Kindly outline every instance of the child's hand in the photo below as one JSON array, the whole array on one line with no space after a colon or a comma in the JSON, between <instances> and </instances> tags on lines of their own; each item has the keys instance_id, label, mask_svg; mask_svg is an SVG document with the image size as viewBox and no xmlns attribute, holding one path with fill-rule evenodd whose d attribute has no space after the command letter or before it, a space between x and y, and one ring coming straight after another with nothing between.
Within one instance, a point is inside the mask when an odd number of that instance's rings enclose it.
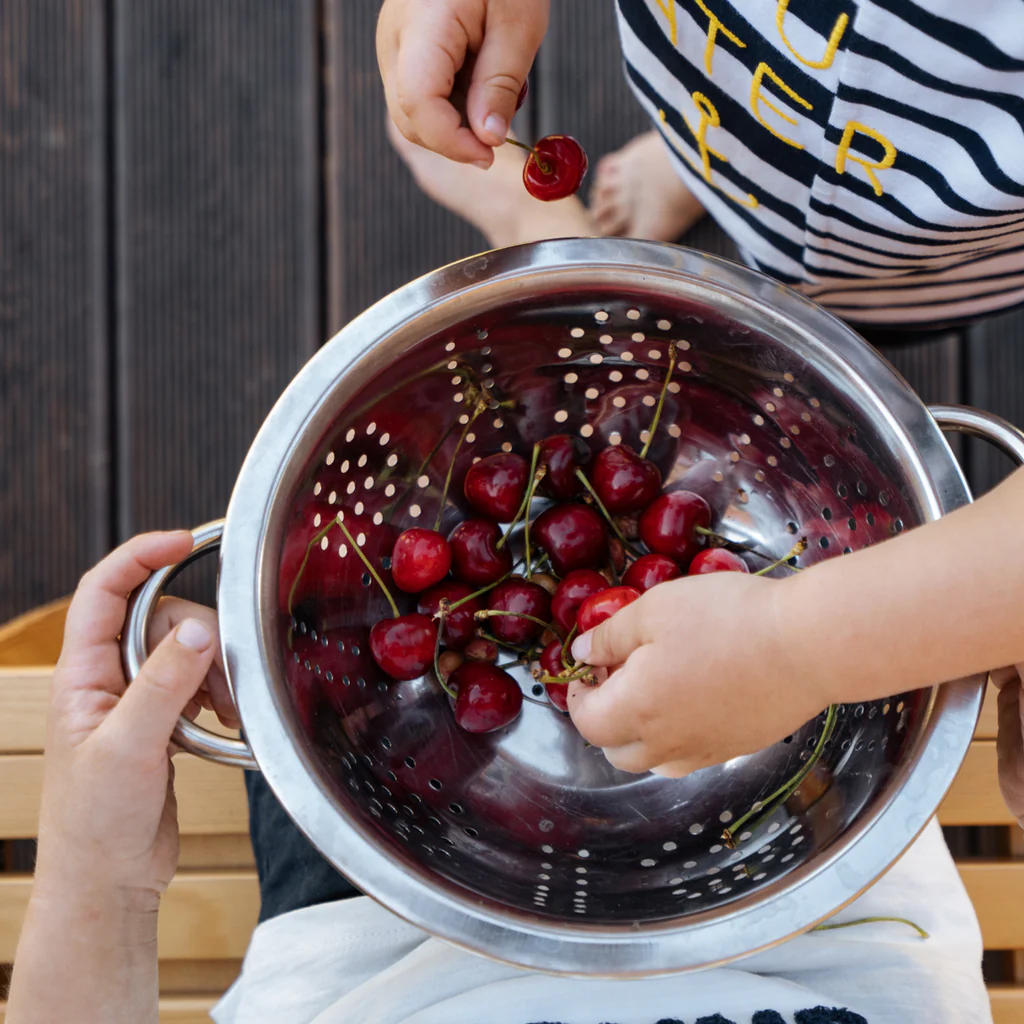
<instances>
[{"instance_id":1,"label":"child's hand","mask_svg":"<svg viewBox=\"0 0 1024 1024\"><path fill-rule=\"evenodd\" d=\"M1024 700L1024 664L1016 668L1010 667L993 672L991 676L993 683L999 688L998 705L998 734L997 745L999 782L1002 795L1009 809L1024 828Z\"/></svg>"},{"instance_id":2,"label":"child's hand","mask_svg":"<svg viewBox=\"0 0 1024 1024\"><path fill-rule=\"evenodd\" d=\"M83 577L69 610L62 653L53 679L48 722L36 889L61 896L69 888L108 892L112 899L147 904L166 888L177 865L178 835L169 742L178 717L186 709L195 715L201 702L215 706L234 722L222 671L213 664L218 654L214 612L179 602L165 602L157 612L154 632L171 631L153 651L136 680L126 690L118 638L124 624L127 596L155 570L185 558L193 544L188 532L143 534L124 544ZM184 607L194 609L191 617L181 618Z\"/></svg>"},{"instance_id":3,"label":"child's hand","mask_svg":"<svg viewBox=\"0 0 1024 1024\"><path fill-rule=\"evenodd\" d=\"M519 95L547 28L549 0L385 0L378 20L377 51L389 113L404 137L453 160L489 167L493 159L492 147L501 145L506 138Z\"/></svg>"},{"instance_id":4,"label":"child's hand","mask_svg":"<svg viewBox=\"0 0 1024 1024\"><path fill-rule=\"evenodd\" d=\"M721 573L677 580L659 585L572 644L574 658L612 671L596 688L576 681L569 690L569 711L582 736L603 751L613 766L631 772L653 771L678 777L776 742L822 711L831 701L813 679L803 679L791 646L801 642L799 627L790 628L782 603L790 583L734 573Z\"/></svg>"}]
</instances>

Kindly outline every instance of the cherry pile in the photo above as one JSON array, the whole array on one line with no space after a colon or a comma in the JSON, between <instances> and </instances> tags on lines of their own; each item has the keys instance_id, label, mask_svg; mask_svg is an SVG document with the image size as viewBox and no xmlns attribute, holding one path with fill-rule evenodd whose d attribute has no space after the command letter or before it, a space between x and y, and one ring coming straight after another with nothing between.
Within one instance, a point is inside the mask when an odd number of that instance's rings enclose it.
<instances>
[{"instance_id":1,"label":"cherry pile","mask_svg":"<svg viewBox=\"0 0 1024 1024\"><path fill-rule=\"evenodd\" d=\"M639 452L622 443L594 452L584 440L567 434L548 436L534 445L528 456L504 450L476 460L466 472L462 487L466 516L444 535L440 531L455 455L448 473L434 529L410 527L392 541L389 566L395 588L416 600L416 610L403 614L367 553L351 534L360 527L351 512L340 511L325 529L337 524L388 602L392 615L375 622L369 632L369 650L376 665L395 681L413 680L431 672L452 701L455 723L469 733L486 733L505 727L519 716L524 698L565 713L571 681L595 682L589 667L571 660L572 639L598 625L654 587L687 575L751 571L736 547L711 530L712 510L702 496L686 489L663 490L662 470L648 458L677 356L673 347L646 443ZM528 665L547 702L525 694L507 669ZM294 594L311 553L318 551L323 531L310 544L291 589ZM762 574L788 562L803 550L803 540L787 556L757 571Z\"/></svg>"}]
</instances>

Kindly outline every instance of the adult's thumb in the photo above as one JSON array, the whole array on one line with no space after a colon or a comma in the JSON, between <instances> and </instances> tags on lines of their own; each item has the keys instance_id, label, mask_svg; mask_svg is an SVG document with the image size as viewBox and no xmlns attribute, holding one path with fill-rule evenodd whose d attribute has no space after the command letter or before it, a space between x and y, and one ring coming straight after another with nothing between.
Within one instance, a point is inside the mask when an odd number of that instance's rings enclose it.
<instances>
[{"instance_id":1,"label":"adult's thumb","mask_svg":"<svg viewBox=\"0 0 1024 1024\"><path fill-rule=\"evenodd\" d=\"M215 640L209 627L198 619L189 618L168 634L147 659L137 677L129 686L111 717L122 742L139 751L163 751L169 743L178 718L200 687L214 658Z\"/></svg>"},{"instance_id":2,"label":"adult's thumb","mask_svg":"<svg viewBox=\"0 0 1024 1024\"><path fill-rule=\"evenodd\" d=\"M474 65L467 101L467 117L474 134L488 146L501 145L506 139L519 96L542 41L547 24L548 6L546 0L518 0L514 6L492 4L488 12L484 39Z\"/></svg>"}]
</instances>

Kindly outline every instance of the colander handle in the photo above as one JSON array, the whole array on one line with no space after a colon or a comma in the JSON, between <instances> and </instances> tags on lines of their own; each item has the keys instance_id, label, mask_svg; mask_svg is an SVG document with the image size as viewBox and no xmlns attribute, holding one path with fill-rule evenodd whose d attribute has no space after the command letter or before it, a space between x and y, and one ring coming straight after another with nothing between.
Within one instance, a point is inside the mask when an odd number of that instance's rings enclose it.
<instances>
[{"instance_id":1,"label":"colander handle","mask_svg":"<svg viewBox=\"0 0 1024 1024\"><path fill-rule=\"evenodd\" d=\"M998 448L1019 465L1024 465L1024 432L1003 418L993 414L970 407L955 405L931 405L929 411L938 424L943 430L963 433L986 441Z\"/></svg>"},{"instance_id":2,"label":"colander handle","mask_svg":"<svg viewBox=\"0 0 1024 1024\"><path fill-rule=\"evenodd\" d=\"M127 680L131 683L137 676L148 655L148 632L155 608L165 588L181 571L198 558L219 548L225 520L217 520L191 530L195 546L189 556L181 562L158 570L130 596L125 624L122 633L122 659ZM226 737L212 732L181 716L173 734L173 742L183 750L207 760L230 766L251 769L259 768L245 740Z\"/></svg>"}]
</instances>

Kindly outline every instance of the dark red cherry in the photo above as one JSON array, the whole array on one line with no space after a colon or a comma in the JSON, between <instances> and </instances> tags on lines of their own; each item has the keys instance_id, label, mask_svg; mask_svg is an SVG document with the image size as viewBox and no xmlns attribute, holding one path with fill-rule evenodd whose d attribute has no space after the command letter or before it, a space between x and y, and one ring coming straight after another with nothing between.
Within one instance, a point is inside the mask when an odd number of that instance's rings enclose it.
<instances>
[{"instance_id":1,"label":"dark red cherry","mask_svg":"<svg viewBox=\"0 0 1024 1024\"><path fill-rule=\"evenodd\" d=\"M641 539L651 551L667 555L683 565L687 565L703 544L703 539L696 531L697 527L709 527L711 519L711 509L703 498L692 492L679 490L671 492L655 499L645 510L641 516L639 530Z\"/></svg>"},{"instance_id":2,"label":"dark red cherry","mask_svg":"<svg viewBox=\"0 0 1024 1024\"><path fill-rule=\"evenodd\" d=\"M483 637L475 637L465 647L463 653L468 660L492 663L496 662L500 651L496 643Z\"/></svg>"},{"instance_id":3,"label":"dark red cherry","mask_svg":"<svg viewBox=\"0 0 1024 1024\"><path fill-rule=\"evenodd\" d=\"M370 629L370 647L374 660L383 671L396 680L411 680L419 677L432 665L436 640L436 626L432 619L423 614L413 613L396 618L380 620Z\"/></svg>"},{"instance_id":4,"label":"dark red cherry","mask_svg":"<svg viewBox=\"0 0 1024 1024\"><path fill-rule=\"evenodd\" d=\"M560 711L564 712L568 712L568 695L569 683L549 683L544 684L551 704Z\"/></svg>"},{"instance_id":5,"label":"dark red cherry","mask_svg":"<svg viewBox=\"0 0 1024 1024\"><path fill-rule=\"evenodd\" d=\"M580 606L587 598L609 588L609 583L601 573L591 569L582 569L570 573L561 581L552 598L551 611L553 620L566 637L577 621L577 613Z\"/></svg>"},{"instance_id":6,"label":"dark red cherry","mask_svg":"<svg viewBox=\"0 0 1024 1024\"><path fill-rule=\"evenodd\" d=\"M450 648L461 648L471 641L475 635L476 625L474 616L483 606L478 597L465 602L447 615L442 632L442 642ZM447 599L450 606L475 592L471 586L460 581L444 581L420 596L417 611L421 614L433 617L439 610L442 599Z\"/></svg>"},{"instance_id":7,"label":"dark red cherry","mask_svg":"<svg viewBox=\"0 0 1024 1024\"><path fill-rule=\"evenodd\" d=\"M642 458L627 445L608 446L597 454L591 476L591 482L598 496L609 513L614 516L641 510L653 501L660 492L662 478L658 467L648 460Z\"/></svg>"},{"instance_id":8,"label":"dark red cherry","mask_svg":"<svg viewBox=\"0 0 1024 1024\"><path fill-rule=\"evenodd\" d=\"M436 584L446 576L451 566L451 550L447 540L434 530L414 527L404 531L397 539L392 554L392 574L396 587L408 593L418 593Z\"/></svg>"},{"instance_id":9,"label":"dark red cherry","mask_svg":"<svg viewBox=\"0 0 1024 1024\"><path fill-rule=\"evenodd\" d=\"M515 108L516 112L521 108L529 92L529 80L525 79L521 89L518 95Z\"/></svg>"},{"instance_id":10,"label":"dark red cherry","mask_svg":"<svg viewBox=\"0 0 1024 1024\"><path fill-rule=\"evenodd\" d=\"M512 520L519 508L525 493L529 474L529 466L523 458L513 453L501 452L483 459L469 467L464 482L464 492L467 499L477 512L499 522L507 522Z\"/></svg>"},{"instance_id":11,"label":"dark red cherry","mask_svg":"<svg viewBox=\"0 0 1024 1024\"><path fill-rule=\"evenodd\" d=\"M579 633L587 632L608 619L622 608L640 598L640 592L629 585L610 588L590 597L580 606L578 617Z\"/></svg>"},{"instance_id":12,"label":"dark red cherry","mask_svg":"<svg viewBox=\"0 0 1024 1024\"><path fill-rule=\"evenodd\" d=\"M583 439L570 435L564 434L550 437L540 442L538 464L546 468L546 473L540 486L541 490L556 500L565 501L572 499L580 493L582 486L576 474L577 468L589 461L590 451Z\"/></svg>"},{"instance_id":13,"label":"dark red cherry","mask_svg":"<svg viewBox=\"0 0 1024 1024\"><path fill-rule=\"evenodd\" d=\"M512 567L512 557L507 545L499 550L496 545L502 534L498 524L490 520L468 519L456 526L448 538L452 553L452 572L456 578L479 587L491 584L509 572Z\"/></svg>"},{"instance_id":14,"label":"dark red cherry","mask_svg":"<svg viewBox=\"0 0 1024 1024\"><path fill-rule=\"evenodd\" d=\"M660 554L646 554L637 559L627 570L623 577L623 584L634 588L642 593L659 584L678 577L682 574L677 564L670 557Z\"/></svg>"},{"instance_id":15,"label":"dark red cherry","mask_svg":"<svg viewBox=\"0 0 1024 1024\"><path fill-rule=\"evenodd\" d=\"M723 572L732 572L749 573L749 568L740 556L723 548L708 548L698 552L691 561L688 571L688 575L693 575Z\"/></svg>"},{"instance_id":16,"label":"dark red cherry","mask_svg":"<svg viewBox=\"0 0 1024 1024\"><path fill-rule=\"evenodd\" d=\"M555 572L561 577L576 569L591 568L601 563L607 552L607 534L604 522L598 513L588 506L580 504L564 504L551 507L539 516L531 532L539 544L548 554Z\"/></svg>"},{"instance_id":17,"label":"dark red cherry","mask_svg":"<svg viewBox=\"0 0 1024 1024\"><path fill-rule=\"evenodd\" d=\"M579 188L588 169L588 161L584 150L576 139L564 135L550 135L539 140L535 145L526 162L523 172L524 185L531 196L539 200L548 201L563 199L573 195Z\"/></svg>"},{"instance_id":18,"label":"dark red cherry","mask_svg":"<svg viewBox=\"0 0 1024 1024\"><path fill-rule=\"evenodd\" d=\"M522 693L515 681L509 674L493 665L468 660L450 675L449 684L458 691L454 712L456 724L465 731L472 733L487 733L508 725L519 715L523 701Z\"/></svg>"},{"instance_id":19,"label":"dark red cherry","mask_svg":"<svg viewBox=\"0 0 1024 1024\"><path fill-rule=\"evenodd\" d=\"M538 659L542 672L549 676L557 676L565 669L562 660L562 642L556 639L547 645L542 651Z\"/></svg>"},{"instance_id":20,"label":"dark red cherry","mask_svg":"<svg viewBox=\"0 0 1024 1024\"><path fill-rule=\"evenodd\" d=\"M488 609L526 614L546 622L550 613L550 597L544 588L528 580L514 578L501 583L489 593ZM524 644L538 635L544 627L525 618L506 615L487 618L490 632L500 640L510 644Z\"/></svg>"}]
</instances>

